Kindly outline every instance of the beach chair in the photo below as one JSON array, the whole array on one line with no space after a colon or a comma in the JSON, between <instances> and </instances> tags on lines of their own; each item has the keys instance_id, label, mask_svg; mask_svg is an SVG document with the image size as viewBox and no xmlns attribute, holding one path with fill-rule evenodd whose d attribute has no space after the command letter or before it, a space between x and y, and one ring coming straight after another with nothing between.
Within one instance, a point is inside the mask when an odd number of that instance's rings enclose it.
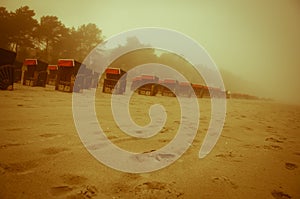
<instances>
[{"instance_id":1,"label":"beach chair","mask_svg":"<svg viewBox=\"0 0 300 199\"><path fill-rule=\"evenodd\" d=\"M162 96L163 96L175 97L176 95L176 91L178 90L177 86L178 88L178 81L173 79L164 79L161 83L161 92Z\"/></svg>"},{"instance_id":2,"label":"beach chair","mask_svg":"<svg viewBox=\"0 0 300 199\"><path fill-rule=\"evenodd\" d=\"M47 83L48 85L52 85L55 86L57 78L58 72L58 66L56 65L48 65L48 70Z\"/></svg>"},{"instance_id":3,"label":"beach chair","mask_svg":"<svg viewBox=\"0 0 300 199\"><path fill-rule=\"evenodd\" d=\"M192 91L192 87L191 83L187 82L180 82L177 87L177 91L176 92L178 96L185 97L189 97L187 98L191 97L193 89Z\"/></svg>"},{"instance_id":4,"label":"beach chair","mask_svg":"<svg viewBox=\"0 0 300 199\"><path fill-rule=\"evenodd\" d=\"M145 75L141 75L143 76L139 77L138 83L136 83L138 86L137 90L138 94L142 95L151 96L155 96L158 92L158 84L159 78L157 76Z\"/></svg>"},{"instance_id":5,"label":"beach chair","mask_svg":"<svg viewBox=\"0 0 300 199\"><path fill-rule=\"evenodd\" d=\"M22 74L22 78L21 82L23 82L23 85L32 86L46 87L47 76L48 75L47 70L48 65L47 63L37 59L25 59L23 63L24 69L23 67Z\"/></svg>"},{"instance_id":6,"label":"beach chair","mask_svg":"<svg viewBox=\"0 0 300 199\"><path fill-rule=\"evenodd\" d=\"M12 51L6 50L2 48L0 48L0 89L3 90L13 90L14 76L14 72L15 68L13 64L15 60L16 56L16 53Z\"/></svg>"},{"instance_id":7,"label":"beach chair","mask_svg":"<svg viewBox=\"0 0 300 199\"><path fill-rule=\"evenodd\" d=\"M119 68L107 68L105 72L105 78L104 80L102 92L104 93L123 94L126 90L126 77L127 75L125 71ZM125 79L124 77L122 80L120 80L123 75L125 75Z\"/></svg>"},{"instance_id":8,"label":"beach chair","mask_svg":"<svg viewBox=\"0 0 300 199\"><path fill-rule=\"evenodd\" d=\"M58 68L57 78L55 86L55 90L66 92L80 92L80 91L83 87L81 83L82 81L79 79L82 77L78 77L79 81L77 83L75 88L74 86L77 74L81 65L81 63L73 59L59 59L57 64Z\"/></svg>"}]
</instances>

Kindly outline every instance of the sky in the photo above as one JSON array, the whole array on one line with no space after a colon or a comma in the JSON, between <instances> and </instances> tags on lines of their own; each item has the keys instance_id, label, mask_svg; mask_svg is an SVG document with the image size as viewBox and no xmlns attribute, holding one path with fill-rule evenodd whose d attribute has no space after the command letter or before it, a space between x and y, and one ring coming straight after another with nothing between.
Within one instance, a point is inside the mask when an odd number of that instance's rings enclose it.
<instances>
[{"instance_id":1,"label":"sky","mask_svg":"<svg viewBox=\"0 0 300 199\"><path fill-rule=\"evenodd\" d=\"M55 15L68 27L73 26L77 27L83 24L94 23L103 31L103 35L107 38L124 31L142 27L159 27L172 29L180 32L194 39L204 47L218 66L248 81L265 92L266 96L277 97L300 103L300 4L299 0L213 0L163 0L153 0L149 1L143 0L89 0L85 1L75 0L43 0L0 0L0 6L5 6L8 10L13 11L21 6L27 5L36 12L36 18L46 15Z\"/></svg>"}]
</instances>

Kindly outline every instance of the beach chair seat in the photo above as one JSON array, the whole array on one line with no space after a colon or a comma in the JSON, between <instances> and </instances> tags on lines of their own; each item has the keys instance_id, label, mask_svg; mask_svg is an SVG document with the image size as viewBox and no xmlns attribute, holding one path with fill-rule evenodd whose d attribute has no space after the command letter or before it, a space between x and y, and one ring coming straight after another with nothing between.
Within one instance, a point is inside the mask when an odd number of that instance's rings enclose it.
<instances>
[{"instance_id":1,"label":"beach chair seat","mask_svg":"<svg viewBox=\"0 0 300 199\"><path fill-rule=\"evenodd\" d=\"M2 65L4 66L0 66L0 89L3 90L11 90L13 89L14 77L14 66L12 65Z\"/></svg>"}]
</instances>

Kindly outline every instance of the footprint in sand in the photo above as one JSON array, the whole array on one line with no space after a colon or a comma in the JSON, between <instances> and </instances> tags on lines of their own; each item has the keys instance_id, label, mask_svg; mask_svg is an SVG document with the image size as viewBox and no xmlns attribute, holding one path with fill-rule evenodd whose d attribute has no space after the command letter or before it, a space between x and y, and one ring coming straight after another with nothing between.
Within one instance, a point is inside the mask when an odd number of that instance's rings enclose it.
<instances>
[{"instance_id":1,"label":"footprint in sand","mask_svg":"<svg viewBox=\"0 0 300 199\"><path fill-rule=\"evenodd\" d=\"M9 131L22 131L26 129L31 129L29 128L9 128L4 130Z\"/></svg>"},{"instance_id":2,"label":"footprint in sand","mask_svg":"<svg viewBox=\"0 0 300 199\"><path fill-rule=\"evenodd\" d=\"M44 125L48 126L59 126L61 124L57 123L49 123Z\"/></svg>"},{"instance_id":3,"label":"footprint in sand","mask_svg":"<svg viewBox=\"0 0 300 199\"><path fill-rule=\"evenodd\" d=\"M300 156L300 152L294 152L294 154Z\"/></svg>"},{"instance_id":4,"label":"footprint in sand","mask_svg":"<svg viewBox=\"0 0 300 199\"><path fill-rule=\"evenodd\" d=\"M271 193L274 198L277 199L288 199L293 198L291 196L281 191L273 190Z\"/></svg>"},{"instance_id":5,"label":"footprint in sand","mask_svg":"<svg viewBox=\"0 0 300 199\"><path fill-rule=\"evenodd\" d=\"M125 173L122 178L130 180L136 180L140 178L142 176L140 174L132 173Z\"/></svg>"},{"instance_id":6,"label":"footprint in sand","mask_svg":"<svg viewBox=\"0 0 300 199\"><path fill-rule=\"evenodd\" d=\"M174 154L170 154L160 153L161 154L157 154L155 158L156 160L161 161L173 161L175 157L176 158L178 157Z\"/></svg>"},{"instance_id":7,"label":"footprint in sand","mask_svg":"<svg viewBox=\"0 0 300 199\"><path fill-rule=\"evenodd\" d=\"M163 143L167 143L171 140L165 139L160 139L158 141Z\"/></svg>"},{"instance_id":8,"label":"footprint in sand","mask_svg":"<svg viewBox=\"0 0 300 199\"><path fill-rule=\"evenodd\" d=\"M277 150L282 150L282 147L277 145L264 145L263 147L264 149Z\"/></svg>"},{"instance_id":9,"label":"footprint in sand","mask_svg":"<svg viewBox=\"0 0 300 199\"><path fill-rule=\"evenodd\" d=\"M221 158L228 161L237 162L241 162L241 160L236 159L239 158L244 157L241 155L234 154L232 153L234 152L230 151L228 152L227 152L223 154L217 154L215 157Z\"/></svg>"},{"instance_id":10,"label":"footprint in sand","mask_svg":"<svg viewBox=\"0 0 300 199\"><path fill-rule=\"evenodd\" d=\"M216 157L227 158L231 158L235 156L233 155L232 151L229 152L225 154L219 154L215 155Z\"/></svg>"},{"instance_id":11,"label":"footprint in sand","mask_svg":"<svg viewBox=\"0 0 300 199\"><path fill-rule=\"evenodd\" d=\"M249 131L253 131L254 129L250 127L244 127L245 129Z\"/></svg>"},{"instance_id":12,"label":"footprint in sand","mask_svg":"<svg viewBox=\"0 0 300 199\"><path fill-rule=\"evenodd\" d=\"M286 139L288 138L283 137L279 137L278 139L282 141L288 140Z\"/></svg>"},{"instance_id":13,"label":"footprint in sand","mask_svg":"<svg viewBox=\"0 0 300 199\"><path fill-rule=\"evenodd\" d=\"M10 147L19 146L24 144L18 143L8 143L6 144L0 145L0 149L4 149Z\"/></svg>"},{"instance_id":14,"label":"footprint in sand","mask_svg":"<svg viewBox=\"0 0 300 199\"><path fill-rule=\"evenodd\" d=\"M119 137L115 135L107 135L107 138L110 140L118 139ZM98 132L97 133L98 135Z\"/></svg>"},{"instance_id":15,"label":"footprint in sand","mask_svg":"<svg viewBox=\"0 0 300 199\"><path fill-rule=\"evenodd\" d=\"M96 187L94 186L86 185L88 186L83 186L79 191L78 189L77 193L69 195L65 198L70 199L88 199L93 198L97 196L97 198L103 198L99 196L98 195L98 191Z\"/></svg>"},{"instance_id":16,"label":"footprint in sand","mask_svg":"<svg viewBox=\"0 0 300 199\"><path fill-rule=\"evenodd\" d=\"M256 146L251 144L246 144L242 145L243 147L248 148L260 148L260 146Z\"/></svg>"},{"instance_id":17,"label":"footprint in sand","mask_svg":"<svg viewBox=\"0 0 300 199\"><path fill-rule=\"evenodd\" d=\"M267 126L266 131L267 132L271 133L275 133L276 135L277 131L276 128L275 128L271 126Z\"/></svg>"},{"instance_id":18,"label":"footprint in sand","mask_svg":"<svg viewBox=\"0 0 300 199\"><path fill-rule=\"evenodd\" d=\"M41 134L38 136L45 138L49 138L58 136L62 136L60 134L50 133L44 133L46 134Z\"/></svg>"},{"instance_id":19,"label":"footprint in sand","mask_svg":"<svg viewBox=\"0 0 300 199\"><path fill-rule=\"evenodd\" d=\"M53 155L57 154L61 152L67 151L68 150L67 148L59 147L49 147L51 148L46 148L41 150L41 154L42 153L46 155Z\"/></svg>"},{"instance_id":20,"label":"footprint in sand","mask_svg":"<svg viewBox=\"0 0 300 199\"><path fill-rule=\"evenodd\" d=\"M157 150L153 149L148 151L143 152L143 154L150 153L155 151Z\"/></svg>"},{"instance_id":21,"label":"footprint in sand","mask_svg":"<svg viewBox=\"0 0 300 199\"><path fill-rule=\"evenodd\" d=\"M146 182L139 184L136 186L135 186L133 191L136 198L145 198L145 196L147 196L146 198L179 198L183 197L183 191L179 190L175 185L174 183L167 183L155 181L149 181L151 182Z\"/></svg>"},{"instance_id":22,"label":"footprint in sand","mask_svg":"<svg viewBox=\"0 0 300 199\"><path fill-rule=\"evenodd\" d=\"M231 186L232 188L237 189L238 187L238 185L237 185L231 181L228 177L224 176L220 176L222 177L213 177L212 180L214 183L223 184L227 184Z\"/></svg>"},{"instance_id":23,"label":"footprint in sand","mask_svg":"<svg viewBox=\"0 0 300 199\"><path fill-rule=\"evenodd\" d=\"M283 141L282 140L278 140L278 139L271 137L269 137L264 140L266 141L278 143L283 143Z\"/></svg>"},{"instance_id":24,"label":"footprint in sand","mask_svg":"<svg viewBox=\"0 0 300 199\"><path fill-rule=\"evenodd\" d=\"M82 176L71 174L65 174L61 176L60 176L65 184L71 185L75 185L82 184L87 180L87 178Z\"/></svg>"},{"instance_id":25,"label":"footprint in sand","mask_svg":"<svg viewBox=\"0 0 300 199\"><path fill-rule=\"evenodd\" d=\"M297 164L287 162L286 164L285 162L285 168L289 170L293 170L299 167L296 165Z\"/></svg>"},{"instance_id":26,"label":"footprint in sand","mask_svg":"<svg viewBox=\"0 0 300 199\"><path fill-rule=\"evenodd\" d=\"M5 172L9 172L19 174L23 174L31 172L34 168L38 166L37 161L24 161L26 162L10 163L6 164L4 163L0 163L0 168L2 168L2 171Z\"/></svg>"},{"instance_id":27,"label":"footprint in sand","mask_svg":"<svg viewBox=\"0 0 300 199\"><path fill-rule=\"evenodd\" d=\"M66 199L79 199L92 198L97 195L98 191L96 187L95 186L87 185L83 185L87 180L87 178L79 175L76 175L67 173L60 176L63 182L63 184L64 185L51 187L50 192L53 196L61 196L66 195Z\"/></svg>"},{"instance_id":28,"label":"footprint in sand","mask_svg":"<svg viewBox=\"0 0 300 199\"><path fill-rule=\"evenodd\" d=\"M131 192L131 190L129 189L131 189L130 185L126 184L128 183L117 182L115 184L114 182L111 186L110 190L107 191L110 192L113 194L126 193Z\"/></svg>"},{"instance_id":29,"label":"footprint in sand","mask_svg":"<svg viewBox=\"0 0 300 199\"><path fill-rule=\"evenodd\" d=\"M71 192L73 189L72 187L63 185L64 186L57 186L51 187L50 192L53 196L59 196L64 195Z\"/></svg>"},{"instance_id":30,"label":"footprint in sand","mask_svg":"<svg viewBox=\"0 0 300 199\"><path fill-rule=\"evenodd\" d=\"M174 123L178 124L182 123L179 121L174 121Z\"/></svg>"},{"instance_id":31,"label":"footprint in sand","mask_svg":"<svg viewBox=\"0 0 300 199\"><path fill-rule=\"evenodd\" d=\"M169 131L169 129L165 127L164 126L160 132L161 133L165 133Z\"/></svg>"}]
</instances>

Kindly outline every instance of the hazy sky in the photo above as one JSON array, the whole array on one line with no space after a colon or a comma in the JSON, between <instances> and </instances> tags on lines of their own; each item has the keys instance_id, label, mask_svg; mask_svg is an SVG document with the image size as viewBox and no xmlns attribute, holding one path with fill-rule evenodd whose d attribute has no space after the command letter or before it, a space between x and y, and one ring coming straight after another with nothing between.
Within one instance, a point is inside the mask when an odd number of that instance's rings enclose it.
<instances>
[{"instance_id":1,"label":"hazy sky","mask_svg":"<svg viewBox=\"0 0 300 199\"><path fill-rule=\"evenodd\" d=\"M300 0L251 0L247 1L239 0L206 0L185 1L181 0L118 0L88 0L84 1L76 0L43 0L0 0L0 5L5 7L9 10L14 10L23 5L27 5L36 12L37 19L44 15L56 15L65 25L76 27L82 24L93 23L97 24L99 28L103 30L103 34L107 37L129 29L147 26L170 28L181 32L195 39L207 50L218 66L238 75L243 78L253 82L259 87L269 90L273 96L283 92L290 98L300 100Z\"/></svg>"}]
</instances>

